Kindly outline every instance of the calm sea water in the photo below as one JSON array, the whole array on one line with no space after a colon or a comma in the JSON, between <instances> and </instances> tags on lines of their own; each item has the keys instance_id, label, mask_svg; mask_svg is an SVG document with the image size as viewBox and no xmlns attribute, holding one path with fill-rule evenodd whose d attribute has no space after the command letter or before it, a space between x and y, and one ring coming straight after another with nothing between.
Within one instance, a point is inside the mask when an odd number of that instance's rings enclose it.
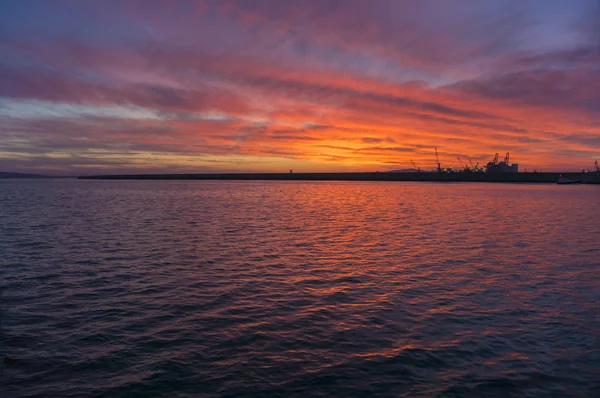
<instances>
[{"instance_id":1,"label":"calm sea water","mask_svg":"<svg viewBox=\"0 0 600 398\"><path fill-rule=\"evenodd\" d=\"M158 182L53 180L27 181L0 181L0 230L1 346L4 362L1 390L7 397L121 396L164 397L219 396L241 397L320 396L600 396L600 187L543 185L309 182Z\"/></svg>"}]
</instances>

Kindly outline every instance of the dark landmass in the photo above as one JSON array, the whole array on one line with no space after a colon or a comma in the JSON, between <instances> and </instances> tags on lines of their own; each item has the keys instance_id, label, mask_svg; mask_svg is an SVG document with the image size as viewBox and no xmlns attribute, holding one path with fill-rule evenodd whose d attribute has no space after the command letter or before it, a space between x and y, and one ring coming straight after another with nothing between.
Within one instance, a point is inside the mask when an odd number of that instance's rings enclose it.
<instances>
[{"instance_id":1,"label":"dark landmass","mask_svg":"<svg viewBox=\"0 0 600 398\"><path fill-rule=\"evenodd\" d=\"M410 181L433 182L477 182L532 183L556 183L561 176L584 183L600 183L600 174L596 173L492 173L469 173L463 172L457 173L417 172L400 173L388 172L358 172L354 173L240 173L218 174L138 174L82 176L78 179L115 180L264 180L287 181Z\"/></svg>"},{"instance_id":2,"label":"dark landmass","mask_svg":"<svg viewBox=\"0 0 600 398\"><path fill-rule=\"evenodd\" d=\"M36 174L17 173L15 172L0 172L0 178L54 178L48 176Z\"/></svg>"}]
</instances>

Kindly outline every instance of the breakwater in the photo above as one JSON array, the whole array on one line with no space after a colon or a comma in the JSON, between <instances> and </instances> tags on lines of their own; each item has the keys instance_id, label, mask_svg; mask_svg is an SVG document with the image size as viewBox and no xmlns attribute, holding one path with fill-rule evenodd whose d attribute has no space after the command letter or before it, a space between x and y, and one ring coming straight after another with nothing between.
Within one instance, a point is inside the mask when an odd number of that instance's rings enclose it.
<instances>
[{"instance_id":1,"label":"breakwater","mask_svg":"<svg viewBox=\"0 0 600 398\"><path fill-rule=\"evenodd\" d=\"M383 172L354 172L352 173L231 173L209 174L134 174L82 176L78 179L127 180L264 180L287 181L408 181L431 182L480 182L503 183L556 183L561 175L570 179L587 183L600 183L600 176L596 173L471 173L446 173L424 172L405 173Z\"/></svg>"}]
</instances>

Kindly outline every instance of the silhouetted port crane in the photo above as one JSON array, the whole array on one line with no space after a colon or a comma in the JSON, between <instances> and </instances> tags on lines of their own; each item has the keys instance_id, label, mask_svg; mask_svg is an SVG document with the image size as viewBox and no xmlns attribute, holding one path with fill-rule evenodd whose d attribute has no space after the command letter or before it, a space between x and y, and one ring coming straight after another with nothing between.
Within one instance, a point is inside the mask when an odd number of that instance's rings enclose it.
<instances>
[{"instance_id":1,"label":"silhouetted port crane","mask_svg":"<svg viewBox=\"0 0 600 398\"><path fill-rule=\"evenodd\" d=\"M437 166L437 170L438 172L442 172L441 165L439 159L437 148L436 146L435 148L435 153Z\"/></svg>"},{"instance_id":2,"label":"silhouetted port crane","mask_svg":"<svg viewBox=\"0 0 600 398\"><path fill-rule=\"evenodd\" d=\"M598 163L598 159L597 161L596 159L594 164L596 169L597 170L595 171L600 173L600 167Z\"/></svg>"},{"instance_id":3,"label":"silhouetted port crane","mask_svg":"<svg viewBox=\"0 0 600 398\"><path fill-rule=\"evenodd\" d=\"M472 167L472 163L470 160L470 158L468 158L470 163L471 163L471 167L461 160L461 158L457 156L457 158L462 168L463 172L469 173L474 171Z\"/></svg>"},{"instance_id":4,"label":"silhouetted port crane","mask_svg":"<svg viewBox=\"0 0 600 398\"><path fill-rule=\"evenodd\" d=\"M475 172L483 171L479 167L479 162L478 162L475 164L473 164L472 160L470 157L468 158L470 166L470 171Z\"/></svg>"},{"instance_id":5,"label":"silhouetted port crane","mask_svg":"<svg viewBox=\"0 0 600 398\"><path fill-rule=\"evenodd\" d=\"M497 165L499 161L499 155L500 154L496 153L494 158L492 162L495 165Z\"/></svg>"},{"instance_id":6,"label":"silhouetted port crane","mask_svg":"<svg viewBox=\"0 0 600 398\"><path fill-rule=\"evenodd\" d=\"M415 170L418 170L416 171L420 172L420 168L418 167L417 166L413 160L412 159L410 160Z\"/></svg>"},{"instance_id":7,"label":"silhouetted port crane","mask_svg":"<svg viewBox=\"0 0 600 398\"><path fill-rule=\"evenodd\" d=\"M510 154L508 151L505 156L503 161L499 161L499 155L500 154L496 153L493 160L487 163L486 172L517 173L518 171L518 165L516 164L510 165Z\"/></svg>"}]
</instances>

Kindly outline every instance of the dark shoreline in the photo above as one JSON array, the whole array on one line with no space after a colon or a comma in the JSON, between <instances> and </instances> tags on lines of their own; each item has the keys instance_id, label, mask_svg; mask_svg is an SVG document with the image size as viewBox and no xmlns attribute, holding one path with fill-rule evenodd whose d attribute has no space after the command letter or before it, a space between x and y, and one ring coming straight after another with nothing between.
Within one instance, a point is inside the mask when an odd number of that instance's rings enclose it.
<instances>
[{"instance_id":1,"label":"dark shoreline","mask_svg":"<svg viewBox=\"0 0 600 398\"><path fill-rule=\"evenodd\" d=\"M138 174L80 176L79 179L110 180L249 180L286 181L407 181L430 182L482 182L505 183L556 183L561 175L570 179L587 183L596 184L600 183L600 176L596 173L469 173L443 173L427 172L417 173L369 172L358 172L354 173L239 173L217 174Z\"/></svg>"}]
</instances>

